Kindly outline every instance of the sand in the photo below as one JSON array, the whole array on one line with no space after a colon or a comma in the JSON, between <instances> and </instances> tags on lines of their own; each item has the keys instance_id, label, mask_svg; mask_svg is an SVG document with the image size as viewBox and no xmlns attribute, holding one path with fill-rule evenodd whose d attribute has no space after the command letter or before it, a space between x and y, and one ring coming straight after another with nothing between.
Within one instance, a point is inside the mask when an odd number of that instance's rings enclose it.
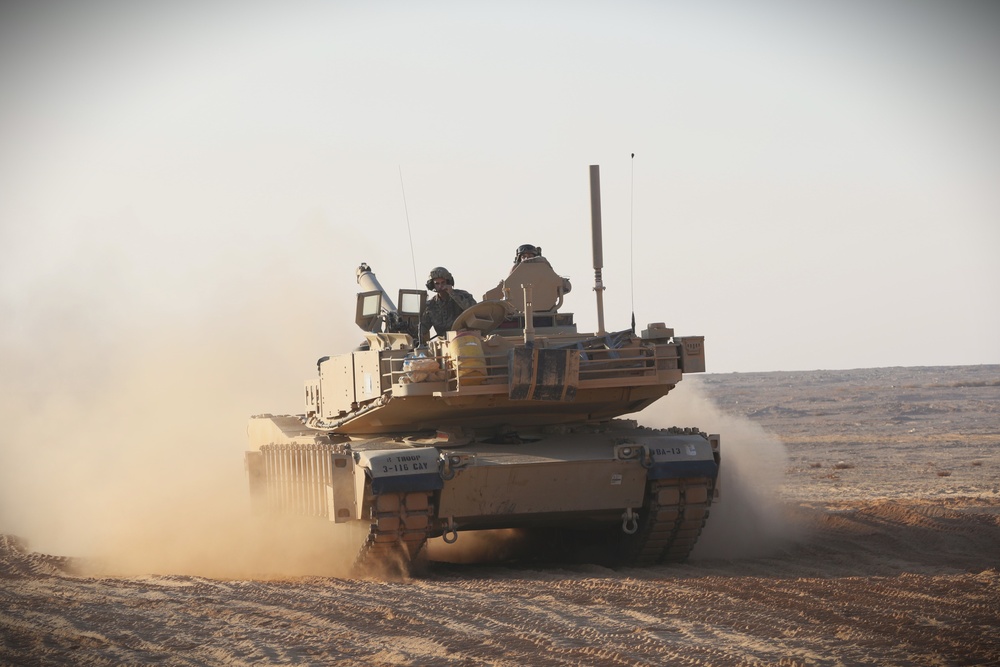
<instances>
[{"instance_id":1,"label":"sand","mask_svg":"<svg viewBox=\"0 0 1000 667\"><path fill-rule=\"evenodd\" d=\"M0 664L99 665L142 664L177 665L309 664L339 665L1000 665L1000 366L975 366L703 375L691 379L641 420L699 427L723 434L722 496L690 561L681 565L613 570L597 566L531 562L462 564L431 562L416 577L383 580L271 565L256 575L219 574L179 560L173 570L162 561L95 561L36 552L18 536L0 536Z\"/></svg>"}]
</instances>

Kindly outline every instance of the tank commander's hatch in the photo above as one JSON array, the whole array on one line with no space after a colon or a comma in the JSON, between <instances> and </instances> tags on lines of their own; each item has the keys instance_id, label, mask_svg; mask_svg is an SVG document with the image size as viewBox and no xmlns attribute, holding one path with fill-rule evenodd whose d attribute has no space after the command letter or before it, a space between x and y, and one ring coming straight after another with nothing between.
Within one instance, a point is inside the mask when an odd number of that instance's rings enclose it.
<instances>
[{"instance_id":1,"label":"tank commander's hatch","mask_svg":"<svg viewBox=\"0 0 1000 667\"><path fill-rule=\"evenodd\" d=\"M483 301L506 299L518 312L523 313L525 309L523 285L532 285L532 309L534 313L553 313L561 307L564 294L570 291L568 280L556 274L544 256L521 261L498 286L484 294Z\"/></svg>"}]
</instances>

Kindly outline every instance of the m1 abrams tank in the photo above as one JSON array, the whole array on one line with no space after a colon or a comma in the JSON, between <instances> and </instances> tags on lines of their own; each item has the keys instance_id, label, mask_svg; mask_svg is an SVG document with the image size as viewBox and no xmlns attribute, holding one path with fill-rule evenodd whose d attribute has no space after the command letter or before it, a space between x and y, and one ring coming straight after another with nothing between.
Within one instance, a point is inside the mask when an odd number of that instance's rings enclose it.
<instances>
[{"instance_id":1,"label":"m1 abrams tank","mask_svg":"<svg viewBox=\"0 0 1000 667\"><path fill-rule=\"evenodd\" d=\"M659 322L640 331L604 331L599 169L590 167L598 332L578 333L572 314L560 311L569 285L542 257L522 261L484 300L462 313L447 334L421 343L415 339L427 293L421 290L400 290L397 309L366 264L359 266L356 322L364 332L365 342L354 352L318 359L318 377L305 381L305 414L253 416L249 423L250 448L245 457L255 511L316 517L361 528L356 564L362 567L385 562L409 567L431 537L454 543L464 531L515 527L543 537L547 556L575 560L582 557L611 565L638 566L685 560L694 546L718 492L720 438L695 428L650 429L618 417L642 410L674 388L685 373L705 371L703 336L679 336Z\"/></svg>"}]
</instances>

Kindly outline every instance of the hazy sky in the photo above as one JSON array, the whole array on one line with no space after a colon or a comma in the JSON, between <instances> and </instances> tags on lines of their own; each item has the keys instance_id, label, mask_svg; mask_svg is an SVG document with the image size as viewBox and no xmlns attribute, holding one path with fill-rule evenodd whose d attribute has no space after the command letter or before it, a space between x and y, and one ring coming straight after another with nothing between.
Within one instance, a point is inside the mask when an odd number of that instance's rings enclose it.
<instances>
[{"instance_id":1,"label":"hazy sky","mask_svg":"<svg viewBox=\"0 0 1000 667\"><path fill-rule=\"evenodd\" d=\"M681 333L706 335L710 372L1000 362L1000 12L990 2L906 2L617 3L356 3L350 2L236 3L22 2L0 9L0 297L14 344L33 341L56 321L66 336L98 312L124 334L140 320L216 334L200 316L250 300L275 276L309 297L294 326L352 328L349 309L327 312L353 295L356 263L368 261L389 291L423 282L430 266L448 265L462 287L480 295L504 274L516 245L535 242L576 287L566 306L586 329L595 327L587 166L602 165L607 328L626 328L633 308L639 325L662 320ZM268 310L276 317L283 295L274 290ZM70 302L91 315L68 312Z\"/></svg>"},{"instance_id":2,"label":"hazy sky","mask_svg":"<svg viewBox=\"0 0 1000 667\"><path fill-rule=\"evenodd\" d=\"M247 414L301 410L301 381L314 374L316 357L348 351L360 338L353 321L356 265L367 261L390 292L423 283L430 267L444 264L462 287L480 296L506 274L516 246L534 242L575 286L566 303L584 331L596 326L587 166L602 167L607 329L663 321L681 334L704 334L709 372L999 363L1000 339L1000 11L989 1L697 2L61 2L24 0L0 5L0 529L40 540L40 548L81 550L114 541L112 525L146 545L150 530L176 542L178 517L207 517L209 535L246 509L242 454Z\"/></svg>"}]
</instances>

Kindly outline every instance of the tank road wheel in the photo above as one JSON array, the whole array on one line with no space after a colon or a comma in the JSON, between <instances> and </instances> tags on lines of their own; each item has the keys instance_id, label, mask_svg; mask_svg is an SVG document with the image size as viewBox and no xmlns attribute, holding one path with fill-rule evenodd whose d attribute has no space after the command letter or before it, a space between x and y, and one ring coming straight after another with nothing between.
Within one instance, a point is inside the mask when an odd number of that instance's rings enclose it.
<instances>
[{"instance_id":1,"label":"tank road wheel","mask_svg":"<svg viewBox=\"0 0 1000 667\"><path fill-rule=\"evenodd\" d=\"M432 492L425 491L390 493L375 495L371 493L371 486L369 481L366 485L366 497L364 510L368 512L370 524L368 534L357 556L355 563L356 570L363 572L393 573L403 575L409 574L416 559L427 540L433 524Z\"/></svg>"},{"instance_id":2,"label":"tank road wheel","mask_svg":"<svg viewBox=\"0 0 1000 667\"><path fill-rule=\"evenodd\" d=\"M632 534L619 533L618 565L641 566L685 560L693 549L708 516L713 494L714 480L707 478L654 480L648 482L646 501L638 513L637 530Z\"/></svg>"}]
</instances>

